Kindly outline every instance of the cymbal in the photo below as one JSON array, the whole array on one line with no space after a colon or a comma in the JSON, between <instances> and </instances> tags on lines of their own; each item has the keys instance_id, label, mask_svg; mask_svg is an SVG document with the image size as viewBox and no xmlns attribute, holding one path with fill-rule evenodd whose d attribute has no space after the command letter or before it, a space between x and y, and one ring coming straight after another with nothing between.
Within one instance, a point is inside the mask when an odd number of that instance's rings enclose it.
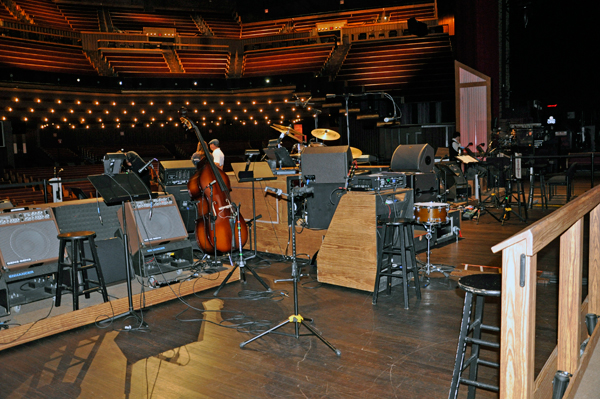
<instances>
[{"instance_id":1,"label":"cymbal","mask_svg":"<svg viewBox=\"0 0 600 399\"><path fill-rule=\"evenodd\" d=\"M352 157L355 158L360 157L362 155L362 151L359 149L354 147L350 147L351 153L352 153Z\"/></svg>"},{"instance_id":2,"label":"cymbal","mask_svg":"<svg viewBox=\"0 0 600 399\"><path fill-rule=\"evenodd\" d=\"M334 140L336 140L340 138L340 134L332 130L328 129L313 129L311 133L313 136L319 139L327 141Z\"/></svg>"},{"instance_id":3,"label":"cymbal","mask_svg":"<svg viewBox=\"0 0 600 399\"><path fill-rule=\"evenodd\" d=\"M290 127L280 125L276 124L272 124L271 127L276 130L298 141L298 142L302 142L302 134L299 132Z\"/></svg>"}]
</instances>

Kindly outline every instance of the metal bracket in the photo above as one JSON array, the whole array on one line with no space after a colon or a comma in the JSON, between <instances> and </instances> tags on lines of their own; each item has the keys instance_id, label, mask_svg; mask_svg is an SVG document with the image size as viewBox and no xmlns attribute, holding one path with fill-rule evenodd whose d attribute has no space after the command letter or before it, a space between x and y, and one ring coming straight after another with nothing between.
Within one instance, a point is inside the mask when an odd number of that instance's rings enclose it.
<instances>
[{"instance_id":1,"label":"metal bracket","mask_svg":"<svg viewBox=\"0 0 600 399\"><path fill-rule=\"evenodd\" d=\"M520 287L524 287L525 285L525 278L526 260L526 256L525 254L521 254L520 259Z\"/></svg>"}]
</instances>

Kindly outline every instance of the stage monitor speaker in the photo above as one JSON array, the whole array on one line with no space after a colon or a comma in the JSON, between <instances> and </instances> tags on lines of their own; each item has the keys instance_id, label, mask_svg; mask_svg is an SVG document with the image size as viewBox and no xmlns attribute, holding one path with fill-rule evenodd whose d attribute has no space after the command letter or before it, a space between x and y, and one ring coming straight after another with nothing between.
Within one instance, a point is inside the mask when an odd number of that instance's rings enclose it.
<instances>
[{"instance_id":1,"label":"stage monitor speaker","mask_svg":"<svg viewBox=\"0 0 600 399\"><path fill-rule=\"evenodd\" d=\"M400 145L394 150L390 164L390 170L398 172L420 172L424 173L433 172L434 162L434 149L428 144L418 144L413 145Z\"/></svg>"},{"instance_id":2,"label":"stage monitor speaker","mask_svg":"<svg viewBox=\"0 0 600 399\"><path fill-rule=\"evenodd\" d=\"M107 206L102 199L89 199L64 202L53 208L58 226L61 233L77 231L94 231L96 235L95 241L110 239L116 237L121 227L118 219L116 209L120 211L121 207L117 206Z\"/></svg>"},{"instance_id":3,"label":"stage monitor speaker","mask_svg":"<svg viewBox=\"0 0 600 399\"><path fill-rule=\"evenodd\" d=\"M169 195L149 200L144 200L129 202L125 204L125 211L128 237L129 241L129 248L132 253L143 247L152 246L174 241L179 241L188 239L188 234L184 225L178 209L176 201L173 195ZM117 215L122 223L122 215L120 210Z\"/></svg>"},{"instance_id":4,"label":"stage monitor speaker","mask_svg":"<svg viewBox=\"0 0 600 399\"><path fill-rule=\"evenodd\" d=\"M193 233L195 230L195 222L198 217L197 212L197 207L192 201L186 184L181 184L179 185L173 185L165 186L165 190L168 194L172 194L176 200L181 217L188 233Z\"/></svg>"},{"instance_id":5,"label":"stage monitor speaker","mask_svg":"<svg viewBox=\"0 0 600 399\"><path fill-rule=\"evenodd\" d=\"M301 170L304 177L316 183L337 183L335 184L345 183L348 172L353 159L349 146L337 146L325 147L309 147L305 148L301 155Z\"/></svg>"},{"instance_id":6,"label":"stage monitor speaker","mask_svg":"<svg viewBox=\"0 0 600 399\"><path fill-rule=\"evenodd\" d=\"M58 262L59 241L57 237L59 233L54 215L51 209L35 209L0 214L0 262L4 268L11 270Z\"/></svg>"}]
</instances>

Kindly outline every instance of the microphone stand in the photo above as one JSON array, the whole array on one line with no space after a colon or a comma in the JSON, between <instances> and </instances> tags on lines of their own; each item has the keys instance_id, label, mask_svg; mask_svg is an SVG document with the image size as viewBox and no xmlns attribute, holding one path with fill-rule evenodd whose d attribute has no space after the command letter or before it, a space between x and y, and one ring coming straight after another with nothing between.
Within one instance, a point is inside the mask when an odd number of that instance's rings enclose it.
<instances>
[{"instance_id":1,"label":"microphone stand","mask_svg":"<svg viewBox=\"0 0 600 399\"><path fill-rule=\"evenodd\" d=\"M238 233L239 255L240 259L238 263L234 263L232 259L231 262L233 267L229 273L216 290L213 295L216 297L220 291L225 285L238 267L240 268L240 277L243 283L247 283L245 275L245 269L248 269L252 274L263 286L268 292L272 291L270 287L265 282L251 267L244 262L243 255L243 249L241 235L240 217L239 206L232 204L232 209L235 213L237 218L238 228ZM235 233L232 236L232 241L235 241ZM232 226L232 230L235 226L235 220Z\"/></svg>"},{"instance_id":2,"label":"microphone stand","mask_svg":"<svg viewBox=\"0 0 600 399\"><path fill-rule=\"evenodd\" d=\"M217 240L215 228L215 225L217 217L216 212L214 208L213 197L213 183L209 184L210 190L210 209L211 213L210 218L210 223L211 229L213 236L214 257L213 261L210 266L217 267L221 266L221 262L217 261Z\"/></svg>"},{"instance_id":3,"label":"microphone stand","mask_svg":"<svg viewBox=\"0 0 600 399\"><path fill-rule=\"evenodd\" d=\"M297 339L301 336L315 336L336 353L337 356L341 356L341 351L335 347L323 337L310 325L305 322L312 322L313 320L299 315L298 294L298 283L302 275L297 263L296 252L296 242L295 227L296 217L292 211L292 219L290 225L292 232L292 279L284 279L274 280L275 283L282 282L293 282L294 314L288 317L285 321L266 331L240 344L240 348L244 348L248 344L268 334L273 333L280 328L290 323L294 323L295 330L294 334L279 333L279 334L293 337ZM290 194L284 194L280 190L267 187L269 191L273 192L277 195L287 196L293 205L294 201L294 195L299 194L303 196L314 191L314 187L304 187L295 187L290 190ZM300 327L302 324L311 334L300 334Z\"/></svg>"}]
</instances>

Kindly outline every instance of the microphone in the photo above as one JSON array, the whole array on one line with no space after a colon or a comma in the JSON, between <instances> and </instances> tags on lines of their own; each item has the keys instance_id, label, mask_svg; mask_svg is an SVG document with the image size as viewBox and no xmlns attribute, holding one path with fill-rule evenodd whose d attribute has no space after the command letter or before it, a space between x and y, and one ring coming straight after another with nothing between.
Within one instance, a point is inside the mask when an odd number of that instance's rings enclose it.
<instances>
[{"instance_id":1,"label":"microphone","mask_svg":"<svg viewBox=\"0 0 600 399\"><path fill-rule=\"evenodd\" d=\"M400 119L400 117L396 116L392 117L385 117L384 120L385 123L396 121Z\"/></svg>"},{"instance_id":2,"label":"microphone","mask_svg":"<svg viewBox=\"0 0 600 399\"><path fill-rule=\"evenodd\" d=\"M216 183L216 179L214 180L206 186L207 188L212 186Z\"/></svg>"},{"instance_id":3,"label":"microphone","mask_svg":"<svg viewBox=\"0 0 600 399\"><path fill-rule=\"evenodd\" d=\"M218 208L218 210L229 209L233 208L232 207L232 205L230 204L228 205L226 205Z\"/></svg>"},{"instance_id":4,"label":"microphone","mask_svg":"<svg viewBox=\"0 0 600 399\"><path fill-rule=\"evenodd\" d=\"M138 170L138 173L142 173L153 161L158 161L156 160L158 159L154 158L152 159L146 163L143 167Z\"/></svg>"},{"instance_id":5,"label":"microphone","mask_svg":"<svg viewBox=\"0 0 600 399\"><path fill-rule=\"evenodd\" d=\"M277 189L272 187L266 186L265 188L265 192L269 191L270 192L274 193L276 195L282 195L283 192L282 189Z\"/></svg>"}]
</instances>

